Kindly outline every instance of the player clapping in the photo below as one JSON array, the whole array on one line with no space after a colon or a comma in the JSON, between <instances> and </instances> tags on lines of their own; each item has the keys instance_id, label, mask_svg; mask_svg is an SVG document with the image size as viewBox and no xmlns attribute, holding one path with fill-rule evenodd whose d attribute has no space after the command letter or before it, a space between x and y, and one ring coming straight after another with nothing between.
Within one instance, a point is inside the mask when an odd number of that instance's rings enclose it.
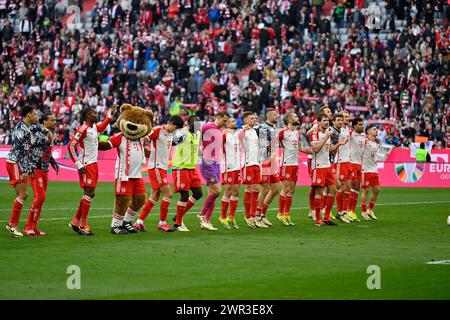
<instances>
[{"instance_id":1,"label":"player clapping","mask_svg":"<svg viewBox=\"0 0 450 320\"><path fill-rule=\"evenodd\" d=\"M348 202L349 200L351 185L351 175L350 152L350 143L346 143L338 148L335 156L336 164L336 177L339 181L339 188L336 194L337 209L338 213L337 218L345 223L353 222L353 219L347 215ZM343 123L339 133L339 139L341 140L350 138L351 130L349 123L350 116L348 111L342 111Z\"/></svg>"},{"instance_id":2,"label":"player clapping","mask_svg":"<svg viewBox=\"0 0 450 320\"><path fill-rule=\"evenodd\" d=\"M332 172L329 154L331 152L335 152L339 146L347 143L347 140L339 141L336 145L332 145L330 139L331 135L336 134L332 131L328 131L329 119L325 114L320 114L318 117L318 129L310 134L310 139L312 146L313 155L312 164L312 186L314 190L314 202L316 226L331 225L336 225L330 218L330 214L334 203L334 196L336 192L334 177ZM320 214L324 187L327 187L328 191L326 198L326 209L324 219L323 221Z\"/></svg>"},{"instance_id":3,"label":"player clapping","mask_svg":"<svg viewBox=\"0 0 450 320\"><path fill-rule=\"evenodd\" d=\"M244 128L240 131L239 138L243 153L243 159L244 163L243 170L243 179L245 187L244 201L245 219L248 226L252 228L259 227L267 227L263 222L256 219L256 212L258 201L259 189L259 185L261 181L261 173L258 159L259 151L259 139L255 129L254 128L256 122L256 118L252 112L244 112L242 116L244 123Z\"/></svg>"},{"instance_id":4,"label":"player clapping","mask_svg":"<svg viewBox=\"0 0 450 320\"><path fill-rule=\"evenodd\" d=\"M362 166L361 168L363 152L366 139L366 136L364 132L364 126L362 118L356 118L352 120L353 130L351 131L349 140L350 146L350 160L351 182L351 186L347 210L347 214L355 221L360 221L355 212L355 210L357 205L362 173Z\"/></svg>"},{"instance_id":5,"label":"player clapping","mask_svg":"<svg viewBox=\"0 0 450 320\"><path fill-rule=\"evenodd\" d=\"M241 177L240 162L239 131L237 131L237 124L235 118L230 118L227 125L227 129L224 130L222 144L222 150L223 154L222 159L222 183L224 186L224 193L222 199L222 208L220 221L225 228L230 229L232 228L239 229L235 219L236 212L238 204L238 199L240 187L242 182ZM230 213L228 219L227 216L228 208Z\"/></svg>"}]
</instances>

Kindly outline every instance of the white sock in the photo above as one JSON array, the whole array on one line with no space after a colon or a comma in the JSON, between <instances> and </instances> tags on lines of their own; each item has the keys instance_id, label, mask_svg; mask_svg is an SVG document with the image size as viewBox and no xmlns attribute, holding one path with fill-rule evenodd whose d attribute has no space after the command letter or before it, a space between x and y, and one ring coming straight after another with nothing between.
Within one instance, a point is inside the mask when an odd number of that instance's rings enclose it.
<instances>
[{"instance_id":1,"label":"white sock","mask_svg":"<svg viewBox=\"0 0 450 320\"><path fill-rule=\"evenodd\" d=\"M142 225L144 221L140 219L137 219L136 223Z\"/></svg>"},{"instance_id":2,"label":"white sock","mask_svg":"<svg viewBox=\"0 0 450 320\"><path fill-rule=\"evenodd\" d=\"M124 222L131 222L136 214L136 212L129 208L128 208L125 215L124 220Z\"/></svg>"},{"instance_id":3,"label":"white sock","mask_svg":"<svg viewBox=\"0 0 450 320\"><path fill-rule=\"evenodd\" d=\"M161 221L160 220L159 225L165 225L166 223L166 221Z\"/></svg>"},{"instance_id":4,"label":"white sock","mask_svg":"<svg viewBox=\"0 0 450 320\"><path fill-rule=\"evenodd\" d=\"M124 217L114 213L113 216L111 224L111 227L118 227L122 226Z\"/></svg>"}]
</instances>

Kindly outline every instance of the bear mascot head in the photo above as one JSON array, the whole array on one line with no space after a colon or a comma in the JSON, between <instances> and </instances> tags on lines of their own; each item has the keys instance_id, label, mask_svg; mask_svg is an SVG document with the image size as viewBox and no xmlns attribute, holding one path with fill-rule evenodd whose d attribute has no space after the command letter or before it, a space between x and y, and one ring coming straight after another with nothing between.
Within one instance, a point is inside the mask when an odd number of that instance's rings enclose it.
<instances>
[{"instance_id":1,"label":"bear mascot head","mask_svg":"<svg viewBox=\"0 0 450 320\"><path fill-rule=\"evenodd\" d=\"M123 104L120 109L121 114L117 120L117 125L125 137L132 140L137 140L144 137L150 133L152 128L152 123L154 115L152 111L143 109L143 108L137 106L133 106L129 104Z\"/></svg>"}]
</instances>

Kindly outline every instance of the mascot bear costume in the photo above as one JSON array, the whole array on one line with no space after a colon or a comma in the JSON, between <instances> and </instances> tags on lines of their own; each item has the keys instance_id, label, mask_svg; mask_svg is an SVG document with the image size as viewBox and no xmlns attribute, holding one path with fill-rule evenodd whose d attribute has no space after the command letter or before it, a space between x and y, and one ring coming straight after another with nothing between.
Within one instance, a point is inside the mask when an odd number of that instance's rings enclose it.
<instances>
[{"instance_id":1,"label":"mascot bear costume","mask_svg":"<svg viewBox=\"0 0 450 320\"><path fill-rule=\"evenodd\" d=\"M141 171L142 166L146 161L145 156L147 152L144 147L147 135L152 131L153 112L142 108L128 104L123 104L120 109L121 113L116 123L121 132L115 135L105 142L99 142L99 150L117 149L117 158L115 166L115 199L111 230L111 234L120 234L137 233L138 231L131 223L134 217L144 204L146 199L146 191L144 182Z\"/></svg>"}]
</instances>

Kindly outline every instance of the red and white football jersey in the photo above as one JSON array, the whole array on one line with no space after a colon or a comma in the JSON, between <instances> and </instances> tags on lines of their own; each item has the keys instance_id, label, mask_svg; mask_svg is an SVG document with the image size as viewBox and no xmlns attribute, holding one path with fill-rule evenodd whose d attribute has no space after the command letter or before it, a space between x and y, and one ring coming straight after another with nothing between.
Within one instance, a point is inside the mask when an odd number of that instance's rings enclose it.
<instances>
[{"instance_id":1,"label":"red and white football jersey","mask_svg":"<svg viewBox=\"0 0 450 320\"><path fill-rule=\"evenodd\" d=\"M379 147L379 143L378 142L367 139L365 142L362 159L362 172L367 173L378 173L378 168L376 158Z\"/></svg>"},{"instance_id":2,"label":"red and white football jersey","mask_svg":"<svg viewBox=\"0 0 450 320\"><path fill-rule=\"evenodd\" d=\"M223 155L221 165L221 169L222 173L235 171L240 169L240 160L239 135L239 131L229 132L225 131L223 135L222 146L222 151Z\"/></svg>"},{"instance_id":3,"label":"red and white football jersey","mask_svg":"<svg viewBox=\"0 0 450 320\"><path fill-rule=\"evenodd\" d=\"M349 138L347 143L339 147L336 154L336 159L335 161L339 163L343 163L350 162L350 139L351 131L349 127L345 128L344 127L340 129L339 137L339 141L343 140L348 137Z\"/></svg>"},{"instance_id":4,"label":"red and white football jersey","mask_svg":"<svg viewBox=\"0 0 450 320\"><path fill-rule=\"evenodd\" d=\"M281 166L298 166L299 144L299 140L300 138L298 130L290 130L287 126L280 131L279 136L280 145L282 149L282 155Z\"/></svg>"},{"instance_id":5,"label":"red and white football jersey","mask_svg":"<svg viewBox=\"0 0 450 320\"><path fill-rule=\"evenodd\" d=\"M354 164L358 164L361 165L365 142L366 140L366 134L364 133L359 134L354 131L352 131L350 135L350 140L349 138L350 146L350 162Z\"/></svg>"},{"instance_id":6,"label":"red and white football jersey","mask_svg":"<svg viewBox=\"0 0 450 320\"><path fill-rule=\"evenodd\" d=\"M249 129L241 130L239 135L243 149L243 162L244 160L243 166L259 165L258 157L259 155L259 138L257 134L255 129L251 128Z\"/></svg>"},{"instance_id":7,"label":"red and white football jersey","mask_svg":"<svg viewBox=\"0 0 450 320\"><path fill-rule=\"evenodd\" d=\"M318 119L314 120L312 126L310 130L313 130L313 132L316 130L318 130L318 124L317 120ZM313 156L312 154L308 154L307 158L312 160ZM311 144L311 139L310 142Z\"/></svg>"},{"instance_id":8,"label":"red and white football jersey","mask_svg":"<svg viewBox=\"0 0 450 320\"><path fill-rule=\"evenodd\" d=\"M151 144L150 149L150 154L147 167L150 169L159 168L167 171L169 161L170 153L172 146L172 139L173 135L166 130L166 126L162 125L154 128L153 130L147 137Z\"/></svg>"},{"instance_id":9,"label":"red and white football jersey","mask_svg":"<svg viewBox=\"0 0 450 320\"><path fill-rule=\"evenodd\" d=\"M98 156L98 132L104 131L111 120L108 116L104 121L98 124L95 124L91 127L85 123L79 128L74 136L70 141L68 147L69 154L72 160L77 166L78 169L87 165L93 163L97 162ZM77 156L76 149L78 144L80 147L80 151Z\"/></svg>"},{"instance_id":10,"label":"red and white football jersey","mask_svg":"<svg viewBox=\"0 0 450 320\"><path fill-rule=\"evenodd\" d=\"M313 169L322 168L327 168L331 167L331 165L329 157L329 149L331 145L331 139L329 138L324 145L321 150L317 153L313 152L313 156L311 164L311 168ZM325 139L326 135L325 133L324 133L319 130L316 131L310 134L310 140L312 145L316 144L323 139Z\"/></svg>"},{"instance_id":11,"label":"red and white football jersey","mask_svg":"<svg viewBox=\"0 0 450 320\"><path fill-rule=\"evenodd\" d=\"M112 148L117 148L117 157L115 167L115 179L122 181L127 181L131 178L142 178L142 167L145 163L144 143L147 138L142 138L138 140L131 140L127 138L121 133L119 133L110 138L108 141Z\"/></svg>"}]
</instances>

